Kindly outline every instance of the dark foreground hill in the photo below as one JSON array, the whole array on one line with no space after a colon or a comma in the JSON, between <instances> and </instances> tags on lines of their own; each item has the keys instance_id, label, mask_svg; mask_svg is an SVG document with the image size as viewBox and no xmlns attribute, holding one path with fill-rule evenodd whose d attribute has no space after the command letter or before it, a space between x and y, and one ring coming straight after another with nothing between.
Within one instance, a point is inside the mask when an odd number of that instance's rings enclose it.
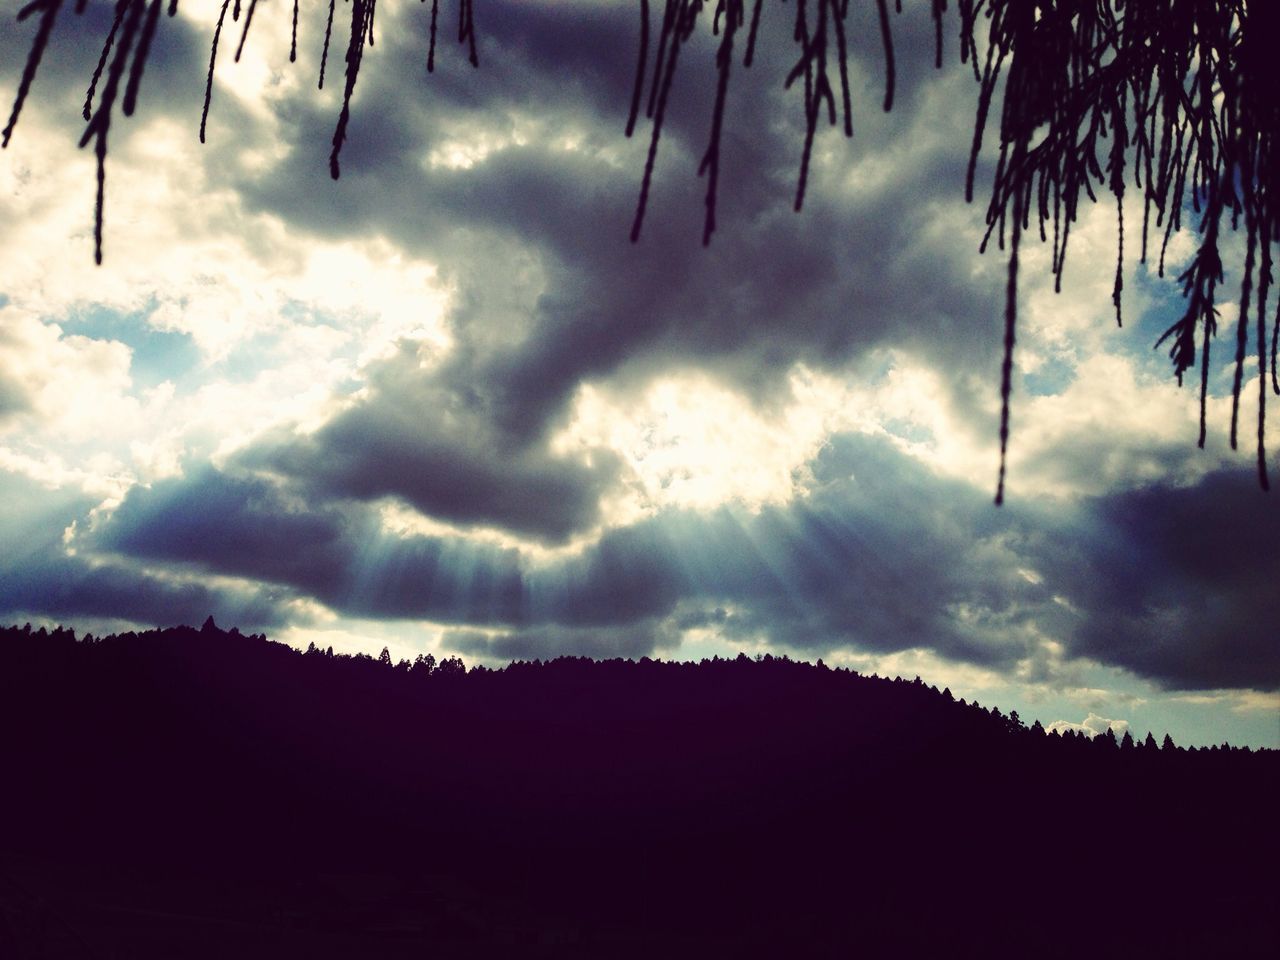
<instances>
[{"instance_id":1,"label":"dark foreground hill","mask_svg":"<svg viewBox=\"0 0 1280 960\"><path fill-rule=\"evenodd\" d=\"M459 661L402 663L297 650L207 625L79 641L68 631L0 630L0 957L360 957L1107 956L1274 956L1279 943L1280 759L1273 751L1201 750L1055 737L918 683L894 682L773 658L680 664L567 659L468 672Z\"/></svg>"}]
</instances>

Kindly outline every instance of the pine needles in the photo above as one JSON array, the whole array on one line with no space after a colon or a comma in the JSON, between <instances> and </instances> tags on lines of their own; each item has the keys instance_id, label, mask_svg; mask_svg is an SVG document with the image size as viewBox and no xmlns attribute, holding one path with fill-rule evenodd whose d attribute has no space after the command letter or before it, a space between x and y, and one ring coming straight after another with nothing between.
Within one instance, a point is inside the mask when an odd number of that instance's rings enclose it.
<instances>
[{"instance_id":1,"label":"pine needles","mask_svg":"<svg viewBox=\"0 0 1280 960\"><path fill-rule=\"evenodd\" d=\"M805 130L794 209L802 209L815 132L823 115L832 126L837 123L834 90L827 70L832 59L838 64L844 134L851 138L853 133L847 64L846 22L850 0L796 0L793 35L801 54L785 80L787 89L803 78ZM667 0L660 29L645 117L652 121L650 144L631 233L633 243L639 240L652 185L653 172L680 51L693 37L706 0ZM708 143L699 166L699 176L707 175L703 243L708 245L716 227L716 208L719 184L720 148L736 35L746 24L746 0L717 0L712 17L711 32L721 38L715 57L717 82ZM648 0L642 0L640 44L636 78L626 132L630 137L635 129L647 71L650 27ZM743 65L749 68L753 62L761 15L762 0L754 0ZM892 100L892 42L885 19L884 36L890 80L885 102Z\"/></svg>"},{"instance_id":2,"label":"pine needles","mask_svg":"<svg viewBox=\"0 0 1280 960\"><path fill-rule=\"evenodd\" d=\"M351 30L346 57L346 75L341 112L333 137L329 164L331 177L336 180L340 177L339 155L345 142L350 113L350 102L354 92L366 42L373 44L373 24L375 0L352 0L352 17Z\"/></svg>"},{"instance_id":3,"label":"pine needles","mask_svg":"<svg viewBox=\"0 0 1280 960\"><path fill-rule=\"evenodd\" d=\"M1251 348L1258 365L1257 465L1260 485L1269 487L1264 439L1267 384L1280 395L1277 359L1280 311L1269 304L1280 217L1273 208L1278 168L1275 140L1280 127L1280 61L1270 46L1280 33L1280 5L1261 0L1048 0L957 0L960 61L970 63L980 89L964 195L971 201L984 134L998 98L998 138L982 248L993 238L1008 256L997 503L1003 500L1017 322L1019 246L1034 216L1041 240L1050 244L1055 288L1060 290L1070 232L1085 199L1096 202L1104 191L1115 199L1118 234L1112 298L1116 320L1122 322L1126 187L1141 192L1143 210L1139 260L1147 263L1152 227L1161 234L1157 270L1162 276L1169 241L1189 207L1198 237L1197 252L1178 278L1186 309L1162 337L1179 384L1187 371L1200 366L1200 445L1205 444L1211 341L1218 331L1218 290L1227 276L1220 250L1222 228L1245 231L1230 434L1233 448L1238 442L1239 404ZM719 39L714 56L715 94L708 138L697 173L707 178L702 238L707 245L716 229L722 137L739 34L747 30L743 67L753 65L764 0L734 0L665 0L655 46L652 41L650 0L641 0L637 66L625 135L634 135L642 106L652 128L630 237L638 242L651 193L656 159L681 55L711 6L710 32ZM790 4L793 41L799 53L784 83L800 90L804 122L794 206L801 210L807 191L815 136L822 120L853 136L848 67L850 0L779 0ZM163 0L116 0L114 16L85 99L83 147L93 140L97 162L94 259L101 263L106 154L112 112L123 82L122 113L133 114ZM343 98L329 160L336 179L365 45L373 45L375 0L349 0L352 16L346 54ZM1 144L8 146L64 0L33 0L18 12L19 21L41 14ZM888 0L863 0L858 14L876 22L884 51L884 110L894 105L897 72ZM457 0L459 41L473 66L479 65L474 0ZM204 141L218 44L230 0L224 0L213 37L199 135ZM942 67L945 0L928 0L934 24L935 66ZM329 0L318 84L323 89L335 7ZM426 69L433 71L439 0L432 0ZM235 58L242 53L258 0L249 0ZM294 0L290 60L296 59L298 3ZM242 0L233 0L232 21L239 22Z\"/></svg>"},{"instance_id":4,"label":"pine needles","mask_svg":"<svg viewBox=\"0 0 1280 960\"><path fill-rule=\"evenodd\" d=\"M1269 488L1264 444L1266 345L1263 314L1278 226L1270 201L1276 178L1275 136L1278 131L1274 58L1260 52L1263 38L1276 36L1277 15L1273 5L1246 6L1242 0L1129 0L1125 2L1027 2L976 0L968 17L982 15L989 21L987 63L981 75L980 105L967 188L969 197L988 107L1008 63L995 176L987 213L988 231L1003 237L1011 206L1016 237L1034 208L1043 240L1047 220L1053 225L1052 268L1059 288L1071 225L1077 218L1082 194L1096 201L1095 188L1109 190L1117 204L1117 266L1112 294L1118 323L1121 319L1126 161L1132 156L1133 185L1142 191L1144 210L1140 260L1146 262L1151 221L1164 230L1158 269L1163 276L1165 251L1188 203L1198 218L1199 248L1178 279L1187 307L1156 344L1166 344L1178 383L1188 370L1200 365L1200 446L1205 445L1211 342L1218 330L1218 287L1225 281L1219 236L1225 222L1234 230L1243 221L1247 250L1239 272L1241 288L1231 435L1233 448L1246 352L1251 295L1256 277L1259 288L1257 461L1260 486ZM1002 381L1002 438L1006 428L1010 384ZM1016 297L1007 304L1006 328L1015 324ZM1017 255L1010 251L1010 284L1016 284ZM1276 376L1272 325L1272 388ZM1006 367L1013 339L1006 335Z\"/></svg>"},{"instance_id":5,"label":"pine needles","mask_svg":"<svg viewBox=\"0 0 1280 960\"><path fill-rule=\"evenodd\" d=\"M41 20L32 44L8 122L0 135L0 146L7 147L37 71L62 4L62 0L33 0L19 11L16 19L21 22L37 11L42 13Z\"/></svg>"},{"instance_id":6,"label":"pine needles","mask_svg":"<svg viewBox=\"0 0 1280 960\"><path fill-rule=\"evenodd\" d=\"M117 0L116 18L121 25L114 55L107 70L107 82L101 93L97 110L91 112L86 129L79 142L81 149L92 139L95 145L96 171L96 187L94 230L94 255L96 264L102 264L103 231L105 200L105 170L111 115L132 46L145 6L145 0ZM140 82L143 62L135 55L129 85L133 89L134 99L125 98L131 114L137 90L136 76ZM106 62L109 47L105 45L100 62Z\"/></svg>"},{"instance_id":7,"label":"pine needles","mask_svg":"<svg viewBox=\"0 0 1280 960\"><path fill-rule=\"evenodd\" d=\"M1265 312L1278 225L1271 198L1276 178L1277 72L1264 38L1280 36L1275 5L1212 0L958 0L961 61L970 62L981 88L964 193L970 201L991 107L999 96L999 137L982 249L994 238L1008 256L997 503L1003 502L1017 323L1019 243L1034 214L1041 240L1050 243L1055 289L1060 291L1071 228L1080 215L1082 198L1096 203L1102 191L1112 193L1117 211L1117 244L1112 299L1117 324L1122 323L1126 188L1130 178L1144 200L1140 260L1146 263L1152 222L1163 231L1158 271L1163 275L1165 250L1189 203L1198 218L1199 250L1179 278L1187 309L1156 345L1167 342L1176 378L1200 366L1200 446L1205 444L1211 341L1218 331L1218 287L1225 281L1218 236L1224 219L1235 229L1243 219L1248 251L1242 266L1231 438L1234 447L1254 278L1259 292L1256 338L1260 376L1267 366ZM847 0L795 0L793 38L801 52L785 83L802 87L805 120L794 206L801 210L807 187L814 139L821 117L834 126L838 115L828 66L838 63L844 133L853 136L847 69ZM631 237L638 240L652 185L653 170L678 52L689 41L704 4L700 0L666 0L646 115L654 122ZM707 244L714 229L720 141L734 32L744 21L742 0L717 0L712 31L725 24L716 59L718 79L709 143L698 173L709 173L703 240ZM874 2L884 53L884 110L891 110L895 95L895 60L888 0ZM643 2L638 72L627 133L634 129L648 51L648 3ZM1257 458L1260 485L1268 489L1265 446L1265 387L1260 379ZM942 66L944 0L930 0L935 29L935 66ZM1280 393L1276 369L1277 309L1270 339L1271 390ZM761 8L756 0L745 66L749 66Z\"/></svg>"}]
</instances>

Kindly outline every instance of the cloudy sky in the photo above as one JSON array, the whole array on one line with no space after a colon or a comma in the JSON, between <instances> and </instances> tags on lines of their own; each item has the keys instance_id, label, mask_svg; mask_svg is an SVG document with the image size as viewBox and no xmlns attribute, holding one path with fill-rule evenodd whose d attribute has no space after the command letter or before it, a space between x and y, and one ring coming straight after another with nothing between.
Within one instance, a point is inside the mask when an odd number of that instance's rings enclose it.
<instances>
[{"instance_id":1,"label":"cloudy sky","mask_svg":"<svg viewBox=\"0 0 1280 960\"><path fill-rule=\"evenodd\" d=\"M1053 294L1046 247L1025 247L1008 502L995 508L1004 260L978 254L982 209L962 202L976 85L962 68L934 72L927 4L898 16L898 103L884 116L875 10L853 12L854 140L820 132L804 212L791 209L804 126L799 91L782 89L791 60L789 7L766 4L758 62L729 88L717 233L709 250L701 246L703 152L715 87L711 38L684 51L641 242L628 242L649 132L623 137L636 55L638 5L631 0L481 0L476 6L480 70L454 44L456 7L446 3L434 76L425 71L430 4L383 2L363 64L339 182L328 171L350 5L339 4L325 90L316 90L325 4L303 3L297 64L288 63L290 5L262 2L239 64L231 62L240 26L224 31L205 146L196 137L217 2L185 0L176 19L161 24L134 116L111 127L104 266L92 265L92 150L77 150L85 90L111 18L108 3L62 17L0 172L0 619L103 631L215 619L303 646L461 655L468 663L572 655L684 658L766 652L925 680L1031 719L1170 732L1178 742L1280 745L1280 505L1257 489L1251 453L1228 447L1233 305L1212 372L1209 444L1198 451L1195 389L1178 389L1155 340L1179 310L1174 285L1128 259L1123 330L1111 314L1115 210L1091 210L1073 232L1063 293ZM0 32L0 92L13 96L35 23ZM1255 416L1257 364L1246 368L1245 419ZM1185 236L1170 246L1174 274L1194 248Z\"/></svg>"}]
</instances>

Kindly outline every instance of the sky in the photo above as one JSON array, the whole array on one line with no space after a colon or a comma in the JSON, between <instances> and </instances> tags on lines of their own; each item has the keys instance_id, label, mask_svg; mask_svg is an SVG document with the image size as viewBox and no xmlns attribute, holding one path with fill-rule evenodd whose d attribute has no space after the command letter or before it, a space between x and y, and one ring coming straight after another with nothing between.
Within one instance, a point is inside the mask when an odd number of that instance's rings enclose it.
<instances>
[{"instance_id":1,"label":"sky","mask_svg":"<svg viewBox=\"0 0 1280 960\"><path fill-rule=\"evenodd\" d=\"M290 5L261 3L238 64L239 24L224 28L204 146L197 135L217 3L188 0L159 27L134 116L111 125L103 266L93 266L94 164L79 111L111 17L108 3L63 13L0 170L0 622L67 625L95 633L214 620L300 646L460 657L470 664L572 655L675 659L767 653L925 681L1049 726L1170 733L1178 743L1280 746L1280 504L1257 488L1252 447L1227 443L1236 305L1226 302L1210 378L1208 443L1197 450L1198 394L1177 386L1157 337L1179 314L1179 291L1126 245L1123 329L1114 322L1115 208L1089 208L1073 229L1062 293L1054 294L1047 246L1024 244L1006 505L995 508L1005 259L979 250L991 151L978 167L979 203L962 198L977 89L947 30L946 69L933 70L932 24L922 3L896 17L897 97L892 113L881 112L883 56L871 9L850 13L854 139L820 128L803 212L791 209L804 131L801 93L783 86L794 56L789 7L766 3L755 65L735 68L726 111L716 235L701 246L704 184L696 172L710 129L715 47L707 35L683 52L640 242L628 241L650 130L624 137L636 57L639 6L629 0L483 0L475 5L479 70L456 44L455 7L444 3L435 74L425 72L431 6L383 1L361 69L338 181L328 175L350 5L339 4L324 91L316 90L325 5L303 4L296 63L289 64ZM35 22L0 30L0 96L13 96ZM1190 260L1195 240L1179 234L1169 246L1168 275ZM1242 422L1256 417L1257 367L1246 365ZM1280 476L1280 419L1267 431L1272 476ZM1228 256L1227 298L1239 287Z\"/></svg>"}]
</instances>

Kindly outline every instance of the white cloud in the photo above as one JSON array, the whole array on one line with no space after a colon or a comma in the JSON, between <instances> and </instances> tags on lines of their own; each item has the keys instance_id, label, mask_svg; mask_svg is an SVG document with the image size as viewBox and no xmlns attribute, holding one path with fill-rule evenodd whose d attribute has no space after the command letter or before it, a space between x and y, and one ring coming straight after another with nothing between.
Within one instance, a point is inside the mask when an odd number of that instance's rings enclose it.
<instances>
[{"instance_id":1,"label":"white cloud","mask_svg":"<svg viewBox=\"0 0 1280 960\"><path fill-rule=\"evenodd\" d=\"M1084 721L1078 723L1065 720L1054 721L1044 727L1048 733L1061 733L1071 730L1084 735L1091 739L1104 733L1107 729L1111 729L1119 739L1129 728L1129 721L1108 719L1090 712Z\"/></svg>"},{"instance_id":2,"label":"white cloud","mask_svg":"<svg viewBox=\"0 0 1280 960\"><path fill-rule=\"evenodd\" d=\"M784 504L805 490L808 466L828 437L849 420L850 392L836 379L798 366L792 371L790 396L774 410L758 410L744 395L694 369L654 378L637 396L614 393L607 387L584 386L578 393L571 424L557 439L557 449L610 447L622 456L636 478L629 503L618 504L612 512L615 522L669 507L707 509L733 502L754 510L766 504Z\"/></svg>"},{"instance_id":3,"label":"white cloud","mask_svg":"<svg viewBox=\"0 0 1280 960\"><path fill-rule=\"evenodd\" d=\"M58 325L46 322L17 300L4 308L5 335L0 340L0 378L16 386L25 402L26 412L12 418L3 433L11 437L34 421L43 432L71 445L118 435L140 427L140 403L130 395L130 350L119 342L65 334Z\"/></svg>"},{"instance_id":4,"label":"white cloud","mask_svg":"<svg viewBox=\"0 0 1280 960\"><path fill-rule=\"evenodd\" d=\"M946 659L927 649L914 648L886 654L873 654L844 649L833 650L821 655L827 666L852 668L862 674L910 679L919 676L930 685L951 690L955 698L983 702L989 705L999 701L1000 695L1008 691L1008 679L996 670Z\"/></svg>"},{"instance_id":5,"label":"white cloud","mask_svg":"<svg viewBox=\"0 0 1280 960\"><path fill-rule=\"evenodd\" d=\"M219 170L252 144L201 148L193 126L140 110L138 116L114 129L108 167L105 266L92 264L93 161L36 109L24 113L19 135L0 158L0 232L6 251L0 382L9 401L2 432L9 460L20 459L45 480L71 476L85 489L118 491L120 483L175 474L186 458L225 455L281 424L315 425L331 413L336 396L358 387L363 365L389 353L405 338L419 340L441 355L451 344L443 313L450 293L430 263L415 259L379 239L326 242L291 235L276 217L246 212L234 190L218 186ZM139 330L187 335L196 348L197 364L154 386L136 383L129 336L94 317L137 317ZM255 23L254 34L272 32L264 21Z\"/></svg>"}]
</instances>

